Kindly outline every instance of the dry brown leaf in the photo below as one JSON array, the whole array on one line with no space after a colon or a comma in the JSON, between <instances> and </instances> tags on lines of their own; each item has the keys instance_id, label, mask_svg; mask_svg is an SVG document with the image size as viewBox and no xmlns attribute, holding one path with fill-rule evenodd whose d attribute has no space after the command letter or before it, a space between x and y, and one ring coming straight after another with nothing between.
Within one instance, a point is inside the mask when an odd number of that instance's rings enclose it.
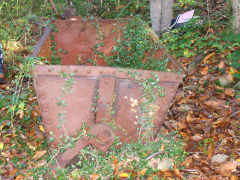
<instances>
[{"instance_id":1,"label":"dry brown leaf","mask_svg":"<svg viewBox=\"0 0 240 180\"><path fill-rule=\"evenodd\" d=\"M218 69L222 69L226 66L225 65L224 61L221 61L218 66L220 68Z\"/></svg>"},{"instance_id":2,"label":"dry brown leaf","mask_svg":"<svg viewBox=\"0 0 240 180\"><path fill-rule=\"evenodd\" d=\"M228 79L232 82L234 81L233 75L229 73L228 75Z\"/></svg>"},{"instance_id":3,"label":"dry brown leaf","mask_svg":"<svg viewBox=\"0 0 240 180\"><path fill-rule=\"evenodd\" d=\"M207 75L208 73L208 66L207 66L203 68L201 72L202 75Z\"/></svg>"},{"instance_id":4,"label":"dry brown leaf","mask_svg":"<svg viewBox=\"0 0 240 180\"><path fill-rule=\"evenodd\" d=\"M24 179L24 176L20 175L19 175L14 179L16 180L20 180Z\"/></svg>"},{"instance_id":5,"label":"dry brown leaf","mask_svg":"<svg viewBox=\"0 0 240 180\"><path fill-rule=\"evenodd\" d=\"M220 175L224 176L228 176L228 177L232 175L232 172L236 171L237 167L237 166L240 164L235 161L229 161L225 163L218 169L218 170L220 174Z\"/></svg>"},{"instance_id":6,"label":"dry brown leaf","mask_svg":"<svg viewBox=\"0 0 240 180\"><path fill-rule=\"evenodd\" d=\"M161 146L160 152L163 152L165 147L163 143Z\"/></svg>"},{"instance_id":7,"label":"dry brown leaf","mask_svg":"<svg viewBox=\"0 0 240 180\"><path fill-rule=\"evenodd\" d=\"M170 171L163 170L161 171L165 176L170 177L174 176L172 175L174 174Z\"/></svg>"},{"instance_id":8,"label":"dry brown leaf","mask_svg":"<svg viewBox=\"0 0 240 180\"><path fill-rule=\"evenodd\" d=\"M97 174L91 174L90 176L90 180L97 180L100 176Z\"/></svg>"},{"instance_id":9,"label":"dry brown leaf","mask_svg":"<svg viewBox=\"0 0 240 180\"><path fill-rule=\"evenodd\" d=\"M182 162L181 165L187 167L193 163L193 156L188 156L190 157L186 157L185 159L186 160Z\"/></svg>"},{"instance_id":10,"label":"dry brown leaf","mask_svg":"<svg viewBox=\"0 0 240 180\"><path fill-rule=\"evenodd\" d=\"M213 142L209 145L208 150L208 158L211 159L213 155L215 149L214 144L214 142Z\"/></svg>"},{"instance_id":11,"label":"dry brown leaf","mask_svg":"<svg viewBox=\"0 0 240 180\"><path fill-rule=\"evenodd\" d=\"M40 167L45 165L46 163L47 165L47 161L46 160L43 160L39 161L36 165L36 167Z\"/></svg>"},{"instance_id":12,"label":"dry brown leaf","mask_svg":"<svg viewBox=\"0 0 240 180\"><path fill-rule=\"evenodd\" d=\"M231 175L230 180L239 180L237 175Z\"/></svg>"},{"instance_id":13,"label":"dry brown leaf","mask_svg":"<svg viewBox=\"0 0 240 180\"><path fill-rule=\"evenodd\" d=\"M19 115L19 116L21 120L24 116L24 111L22 110L20 110Z\"/></svg>"},{"instance_id":14,"label":"dry brown leaf","mask_svg":"<svg viewBox=\"0 0 240 180\"><path fill-rule=\"evenodd\" d=\"M183 178L182 174L180 172L177 168L175 164L174 165L174 172L177 176L178 178L182 180Z\"/></svg>"},{"instance_id":15,"label":"dry brown leaf","mask_svg":"<svg viewBox=\"0 0 240 180\"><path fill-rule=\"evenodd\" d=\"M209 107L216 109L219 109L228 108L227 104L226 106L226 101L225 100L221 100L217 99L219 100L210 100L203 103Z\"/></svg>"},{"instance_id":16,"label":"dry brown leaf","mask_svg":"<svg viewBox=\"0 0 240 180\"><path fill-rule=\"evenodd\" d=\"M37 152L32 159L34 160L38 160L39 159L48 152L45 150L42 151L37 151Z\"/></svg>"},{"instance_id":17,"label":"dry brown leaf","mask_svg":"<svg viewBox=\"0 0 240 180\"><path fill-rule=\"evenodd\" d=\"M232 88L228 88L226 89L225 89L224 93L228 96L229 96L233 97L234 95L233 89Z\"/></svg>"},{"instance_id":18,"label":"dry brown leaf","mask_svg":"<svg viewBox=\"0 0 240 180\"><path fill-rule=\"evenodd\" d=\"M208 55L203 59L203 63L206 64L208 59L212 57L214 54L215 56L215 52L212 53Z\"/></svg>"},{"instance_id":19,"label":"dry brown leaf","mask_svg":"<svg viewBox=\"0 0 240 180\"><path fill-rule=\"evenodd\" d=\"M195 141L199 141L203 139L202 138L200 135L194 135L196 136L192 136L191 139L191 140Z\"/></svg>"},{"instance_id":20,"label":"dry brown leaf","mask_svg":"<svg viewBox=\"0 0 240 180\"><path fill-rule=\"evenodd\" d=\"M147 170L147 168L142 169L138 174L141 176L144 176Z\"/></svg>"},{"instance_id":21,"label":"dry brown leaf","mask_svg":"<svg viewBox=\"0 0 240 180\"><path fill-rule=\"evenodd\" d=\"M12 170L10 174L11 176L15 176L16 172L17 174L17 169L16 168Z\"/></svg>"}]
</instances>

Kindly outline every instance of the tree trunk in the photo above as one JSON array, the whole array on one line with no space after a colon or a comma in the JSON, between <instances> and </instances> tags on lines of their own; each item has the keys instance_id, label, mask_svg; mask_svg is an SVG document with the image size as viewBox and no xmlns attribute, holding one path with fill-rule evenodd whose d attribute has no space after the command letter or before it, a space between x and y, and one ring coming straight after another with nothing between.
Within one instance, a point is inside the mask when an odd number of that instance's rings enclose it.
<instances>
[{"instance_id":1,"label":"tree trunk","mask_svg":"<svg viewBox=\"0 0 240 180\"><path fill-rule=\"evenodd\" d=\"M233 18L233 28L235 34L240 33L240 0L232 0L232 4Z\"/></svg>"},{"instance_id":2,"label":"tree trunk","mask_svg":"<svg viewBox=\"0 0 240 180\"><path fill-rule=\"evenodd\" d=\"M150 0L150 17L151 15L152 28L156 35L157 34L159 37L161 30L161 23L162 7L162 0Z\"/></svg>"},{"instance_id":3,"label":"tree trunk","mask_svg":"<svg viewBox=\"0 0 240 180\"><path fill-rule=\"evenodd\" d=\"M162 0L162 10L161 25L161 32L164 32L169 30L172 18L173 18L173 10L174 0Z\"/></svg>"},{"instance_id":4,"label":"tree trunk","mask_svg":"<svg viewBox=\"0 0 240 180\"><path fill-rule=\"evenodd\" d=\"M159 37L161 33L166 31L169 30L173 14L173 8L174 0L150 0L150 12L152 24L152 28L155 33L156 33Z\"/></svg>"}]
</instances>

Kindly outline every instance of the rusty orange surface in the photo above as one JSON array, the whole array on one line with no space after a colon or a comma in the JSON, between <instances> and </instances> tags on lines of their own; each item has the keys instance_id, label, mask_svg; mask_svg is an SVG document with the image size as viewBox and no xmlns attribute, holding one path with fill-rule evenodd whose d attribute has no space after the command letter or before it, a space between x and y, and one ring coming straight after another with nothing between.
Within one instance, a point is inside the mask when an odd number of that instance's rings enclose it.
<instances>
[{"instance_id":1,"label":"rusty orange surface","mask_svg":"<svg viewBox=\"0 0 240 180\"><path fill-rule=\"evenodd\" d=\"M57 32L45 33L45 42L37 46L42 47L38 55L39 56L47 57L51 63L51 49L50 51L51 44L51 40L50 36L52 35L56 44L56 48L58 55L61 59L62 65L94 65L87 60L92 59L94 63L100 66L108 66L103 57L100 57L94 53L94 48L101 52L106 56L112 55L113 47L117 45L116 39L121 38L122 34L123 34L122 29L126 23L125 21L120 21L109 19L103 19L87 20L76 18L72 18L76 20L56 20L52 23L56 26ZM168 65L168 69L172 69L178 70L182 69L173 57L162 48L158 49L154 55L155 59L160 59L164 56L169 59ZM104 45L97 48L94 46L99 43L103 43ZM159 41L153 34L153 43ZM59 52L59 49L62 49L67 52L66 54ZM146 52L144 62L146 61L146 58L149 53L150 52ZM99 36L103 34L103 37Z\"/></svg>"},{"instance_id":2,"label":"rusty orange surface","mask_svg":"<svg viewBox=\"0 0 240 180\"><path fill-rule=\"evenodd\" d=\"M50 132L53 132L55 140L50 146L56 148L62 142L61 135L66 133L70 136L74 136L82 126L84 122L88 127L103 123L107 124L112 123L117 127L114 130L115 135L120 137L122 142L128 142L135 141L139 138L138 123L140 116L140 105L143 93L143 89L130 74L135 73L141 74L141 78L146 79L152 77L152 72L160 78L159 85L164 88L165 97L157 97L156 101L152 104L156 109L153 122L154 124L153 133L157 133L166 114L170 104L173 99L182 76L175 73L167 72L162 72L139 70L131 70L107 67L85 66L69 66L65 65L55 66L38 65L33 72L35 88L40 106L44 125L48 139L51 137ZM60 77L60 72L64 72L68 74L74 73L74 83L71 89L72 93L67 93L63 96L62 88L65 86L65 79ZM64 128L56 128L59 124L59 113L66 111L65 118ZM65 101L66 106L61 106L57 105L60 97ZM88 142L79 143L78 149L85 147ZM102 144L97 144L96 147L101 150L105 151L108 149L101 148ZM71 159L63 160L63 162L70 161ZM92 111L95 106L96 111Z\"/></svg>"}]
</instances>

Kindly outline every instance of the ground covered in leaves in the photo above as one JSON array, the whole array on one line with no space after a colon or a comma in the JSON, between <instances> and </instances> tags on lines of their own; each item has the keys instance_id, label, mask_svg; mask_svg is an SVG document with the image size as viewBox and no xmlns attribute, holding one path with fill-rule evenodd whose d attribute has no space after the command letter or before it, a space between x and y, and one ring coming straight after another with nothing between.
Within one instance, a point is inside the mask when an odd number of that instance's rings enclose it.
<instances>
[{"instance_id":1,"label":"ground covered in leaves","mask_svg":"<svg viewBox=\"0 0 240 180\"><path fill-rule=\"evenodd\" d=\"M161 177L171 179L226 179L237 180L240 176L240 126L239 67L239 57L240 41L238 36L223 36L222 32L228 31L223 24L228 20L225 15L219 16L219 13L225 12L227 4L222 0L214 2L218 5L202 3L196 5L176 6L176 13L181 9L195 8L206 17L211 13L211 19L212 23L205 26L197 26L192 29L182 29L183 35L177 31L166 35L162 39L171 53L188 72L179 88L167 115L161 133L171 136L172 131L177 131L183 138L173 138L176 142L169 141L163 142L160 136L156 140L157 146L152 144L147 148L142 146L136 147L144 150L142 155L130 154L125 151L118 151L122 155L126 155L127 159L121 159L119 154L111 154L110 168L114 177L123 178L130 178L130 173L134 179L142 177L150 179ZM23 76L28 74L27 70L22 71L25 65L21 60L30 54L42 31L36 24L30 23L29 29L20 28L25 33L19 41L10 41L5 44L4 50L8 67L4 69L7 74L4 85L0 85L0 166L1 179L37 179L43 177L51 157L47 149L47 144L44 134L44 128L41 124L40 110L31 78ZM165 162L169 162L174 166L169 170L161 170L160 166L161 160L157 156L165 157L158 154L153 155L157 150L171 156L172 151L171 147L178 150L173 152L179 158L183 158L178 164L174 164L171 158L167 158ZM141 155L149 160L148 166L158 170L153 173L141 165ZM77 169L70 174L69 178L80 179ZM146 3L137 8L137 13L146 12ZM29 18L13 22L23 25ZM97 179L100 175L92 173L89 178ZM17 98L19 103L14 108L12 100ZM8 28L12 24L3 23L4 28ZM114 9L113 13L117 13L118 9ZM47 20L39 18L43 23ZM118 7L121 11L124 5ZM183 144L185 153L181 148ZM97 10L93 5L93 10ZM95 151L89 147L91 151ZM130 148L130 152L134 151Z\"/></svg>"}]
</instances>

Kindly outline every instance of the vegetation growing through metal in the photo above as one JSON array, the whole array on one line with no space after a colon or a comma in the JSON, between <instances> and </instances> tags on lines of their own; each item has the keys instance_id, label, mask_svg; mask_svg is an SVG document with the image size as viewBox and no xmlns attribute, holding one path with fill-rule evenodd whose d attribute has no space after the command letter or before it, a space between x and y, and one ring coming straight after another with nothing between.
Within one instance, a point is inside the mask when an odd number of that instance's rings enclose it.
<instances>
[{"instance_id":1,"label":"vegetation growing through metal","mask_svg":"<svg viewBox=\"0 0 240 180\"><path fill-rule=\"evenodd\" d=\"M167 158L172 158L179 162L184 159L184 151L181 145L182 141L177 136L177 141L173 140L171 136L166 136L158 134L153 134L152 128L154 128L153 121L155 110L151 105L155 102L157 96L161 97L165 95L162 88L158 85L160 80L157 75L152 74L152 77L148 79L141 78L141 74L139 73L127 71L131 78L139 84L143 92L139 112L140 116L139 121L139 138L137 142L127 143L122 144L118 136L108 152L104 153L95 149L94 147L88 146L80 151L78 162L66 168L58 168L55 175L59 178L66 178L70 176L75 179L82 178L91 178L91 174L96 174L100 177L104 177L115 178L117 174L113 171L111 162L120 161L129 161L128 168L132 169L137 168L139 172L144 170L151 174L157 171L149 166L148 156L155 153L160 153L156 156L162 159ZM52 164L56 163L55 159L57 155L73 147L76 140L84 136L95 137L91 134L87 133L86 129L90 129L85 124L79 129L77 138L68 135L64 127L64 123L66 119L66 112L63 110L59 113L59 128L63 128L64 134L60 137L64 143L58 145L58 148L51 150L50 162L47 164L50 168ZM60 77L65 83L62 89L62 95L58 99L57 105L61 106L63 109L67 106L67 102L65 102L64 97L67 93L71 93L73 84L75 83L74 78L74 74L68 74L64 72L59 72ZM125 130L117 125L113 117L111 122L106 123L115 129L120 129L123 131ZM97 108L98 92L94 98L95 102L93 111L96 112ZM118 170L120 171L125 170L125 166L119 164ZM54 134L51 133L52 137L49 142L50 143L54 141ZM127 176L132 177L131 172ZM153 138L153 136L157 136L157 138ZM165 150L163 152L163 146Z\"/></svg>"},{"instance_id":2,"label":"vegetation growing through metal","mask_svg":"<svg viewBox=\"0 0 240 180\"><path fill-rule=\"evenodd\" d=\"M152 70L161 71L166 71L167 64L169 60L165 55L158 59L155 58L155 54L159 49L163 48L160 42L154 42L153 37L154 35L152 31L147 25L147 24L138 17L127 19L117 19L117 22L112 27L117 28L111 32L115 34L115 38L113 40L117 42L117 45L113 47L113 50L111 51L112 55L106 56L103 52L99 51L99 48L104 46L103 40L104 38L104 34L96 18L96 23L93 23L97 30L97 42L93 49L95 55L99 57L104 58L110 67L118 67L136 69ZM94 60L90 60L95 66ZM123 28L120 24L124 24ZM124 34L120 37L119 34Z\"/></svg>"}]
</instances>

